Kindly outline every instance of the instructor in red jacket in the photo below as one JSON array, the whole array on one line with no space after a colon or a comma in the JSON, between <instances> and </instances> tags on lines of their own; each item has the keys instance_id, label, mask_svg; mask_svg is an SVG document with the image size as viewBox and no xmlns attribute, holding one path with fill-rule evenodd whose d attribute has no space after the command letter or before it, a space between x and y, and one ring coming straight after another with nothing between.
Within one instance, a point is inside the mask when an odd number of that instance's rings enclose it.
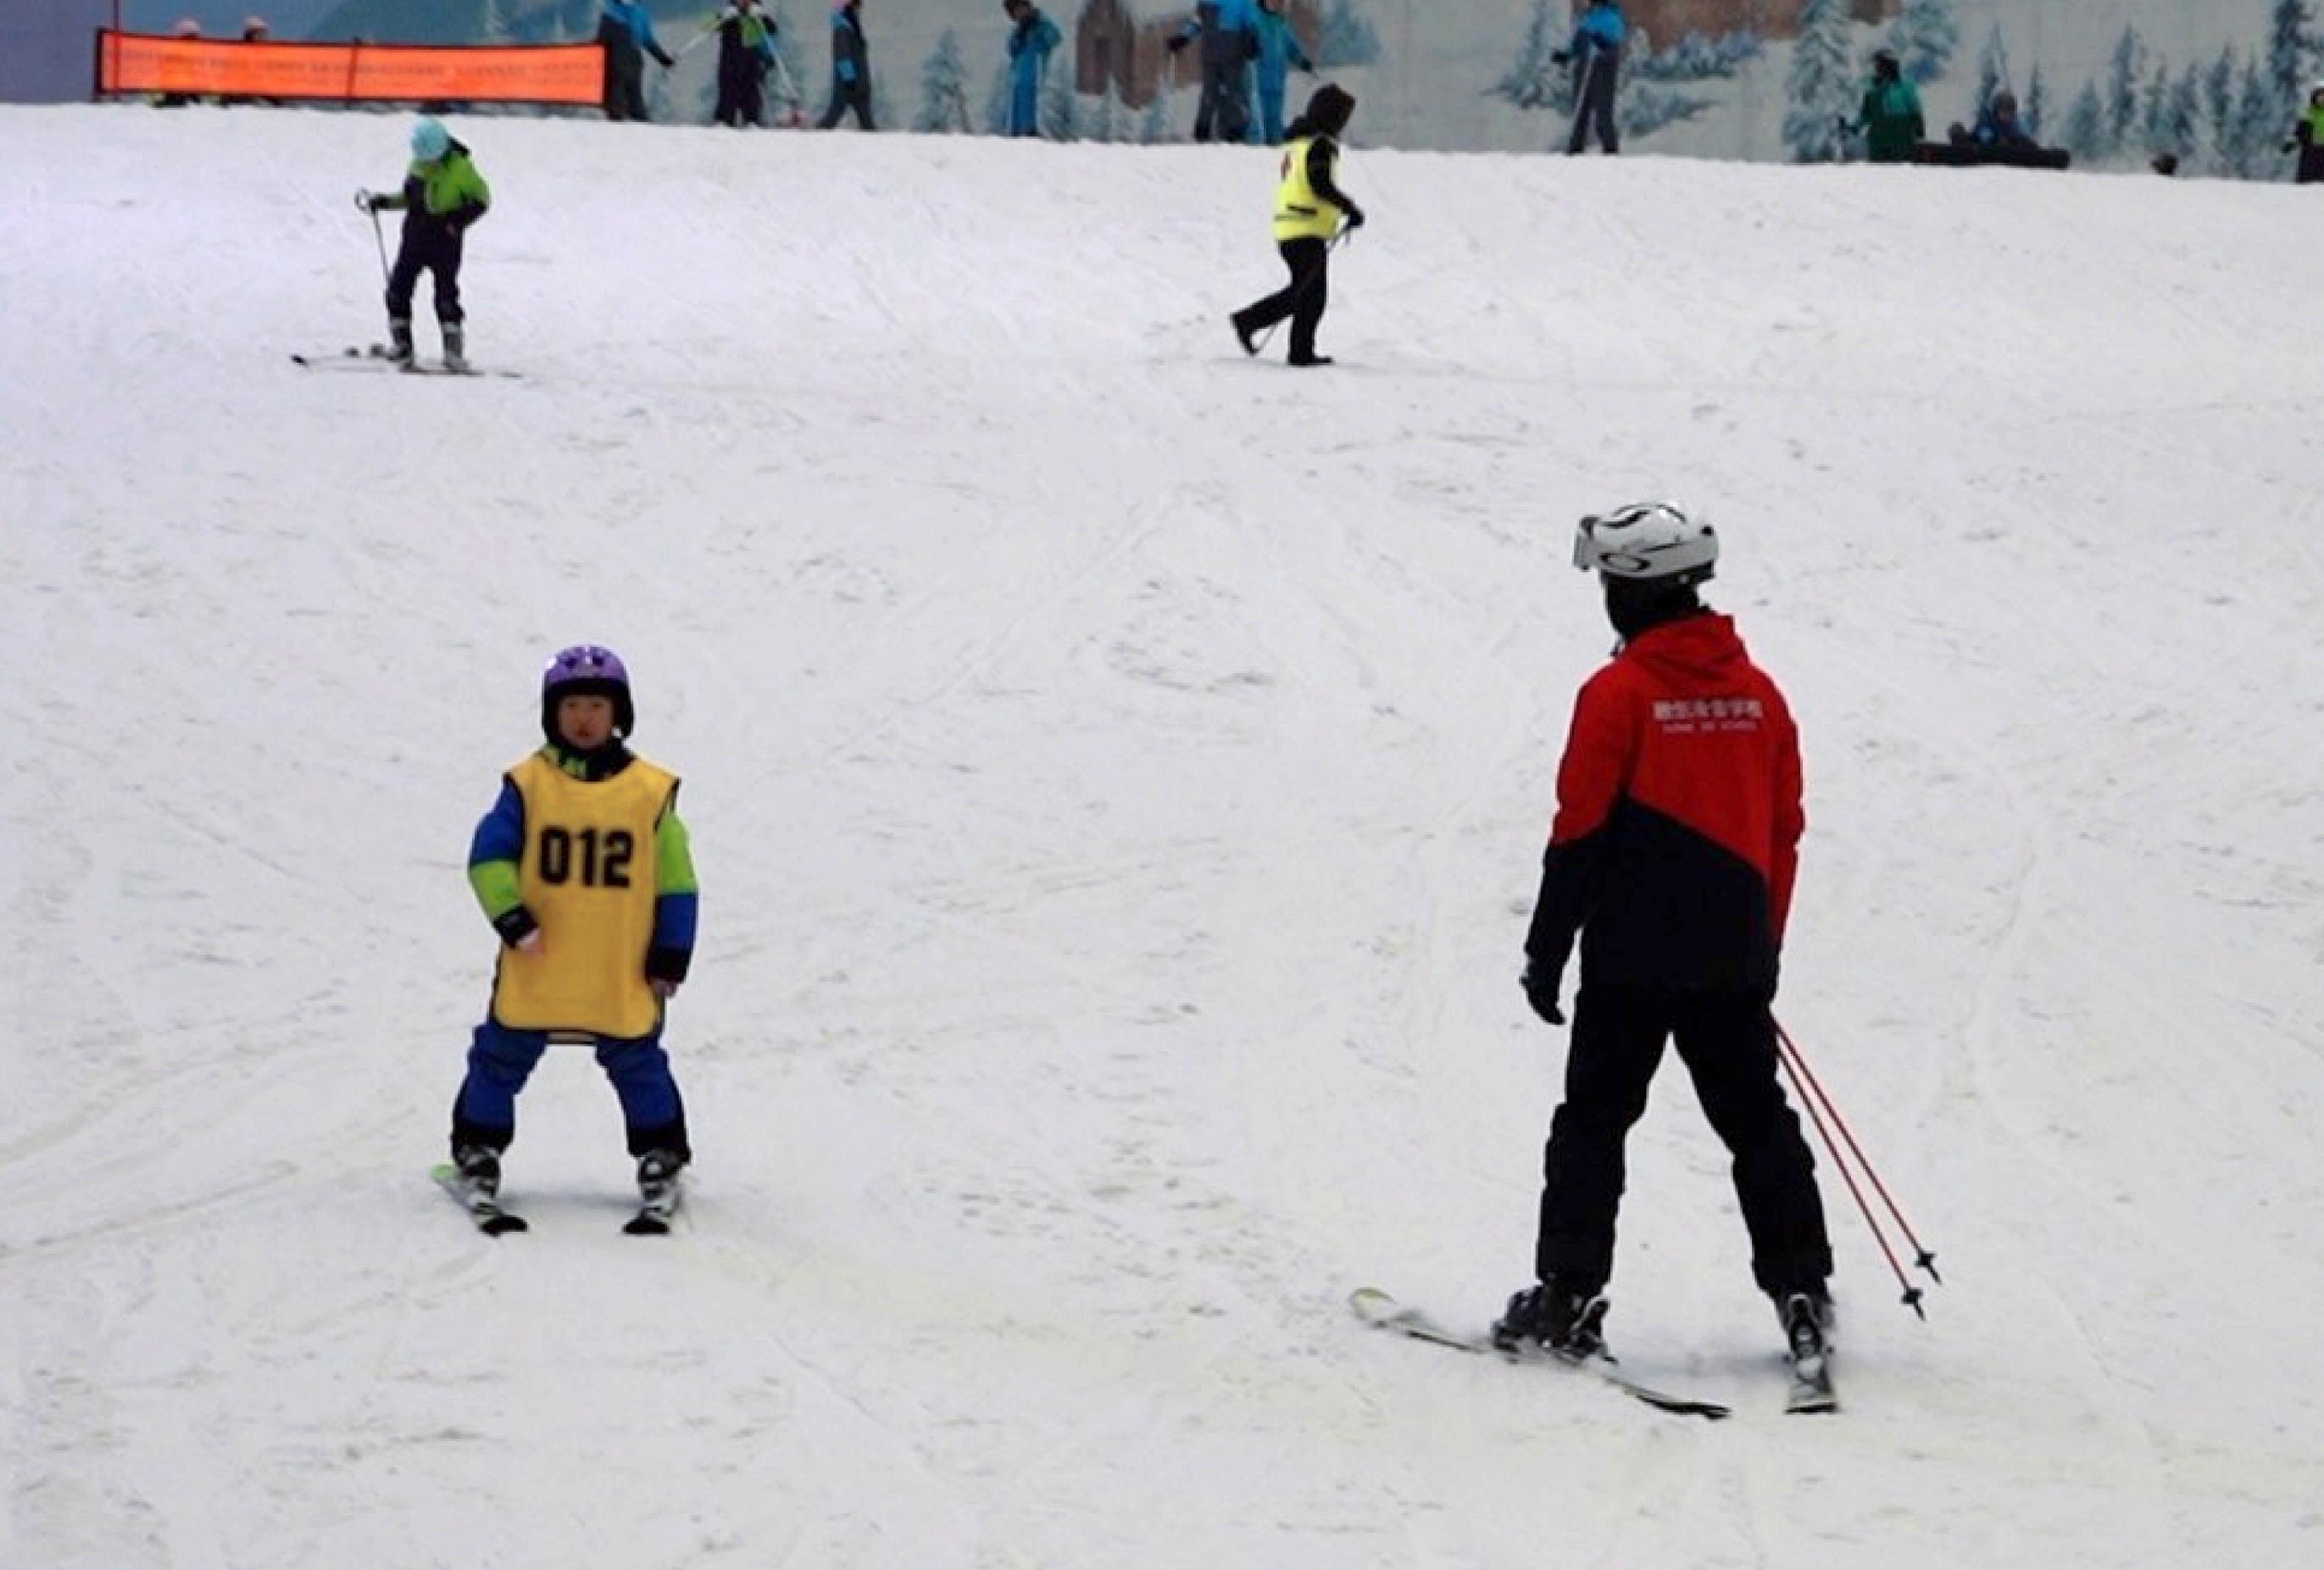
<instances>
[{"instance_id":1,"label":"instructor in red jacket","mask_svg":"<svg viewBox=\"0 0 2324 1570\"><path fill-rule=\"evenodd\" d=\"M1600 1351L1628 1131L1641 1114L1665 1043L1674 1041L1709 1121L1729 1150L1757 1286L1774 1298L1786 1334L1829 1327L1831 1255L1812 1157L1781 1086L1771 1004L1804 821L1797 734L1782 693L1749 659L1730 619L1702 605L1696 586L1711 577L1719 541L1711 527L1667 503L1643 503L1580 522L1574 565L1598 573L1620 648L1581 688L1558 779L1558 801L1521 984L1533 1010L1548 1024L1564 1024L1560 984L1579 933L1582 957L1564 1093L1547 1141L1533 1286L1513 1296L1493 1334L1505 1348L1535 1343L1573 1356Z\"/></svg>"}]
</instances>

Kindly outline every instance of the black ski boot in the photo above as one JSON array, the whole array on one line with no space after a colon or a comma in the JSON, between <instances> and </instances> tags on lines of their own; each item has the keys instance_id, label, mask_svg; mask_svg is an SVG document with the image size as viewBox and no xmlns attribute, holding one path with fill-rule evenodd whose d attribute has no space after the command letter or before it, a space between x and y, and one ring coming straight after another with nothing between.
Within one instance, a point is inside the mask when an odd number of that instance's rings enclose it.
<instances>
[{"instance_id":1,"label":"black ski boot","mask_svg":"<svg viewBox=\"0 0 2324 1570\"><path fill-rule=\"evenodd\" d=\"M478 1144L455 1147L452 1159L463 1179L475 1191L489 1197L496 1196L501 1178L501 1171L497 1150Z\"/></svg>"},{"instance_id":2,"label":"black ski boot","mask_svg":"<svg viewBox=\"0 0 2324 1570\"><path fill-rule=\"evenodd\" d=\"M466 373L471 368L465 354L465 339L464 324L457 322L443 322L441 326L443 350L443 363L446 369L455 373Z\"/></svg>"},{"instance_id":3,"label":"black ski boot","mask_svg":"<svg viewBox=\"0 0 2324 1570\"><path fill-rule=\"evenodd\" d=\"M1538 1348L1574 1361L1603 1353L1602 1322L1609 1305L1602 1296L1574 1290L1554 1280L1518 1291L1511 1297L1503 1316L1490 1327L1492 1344L1504 1351L1517 1352Z\"/></svg>"},{"instance_id":4,"label":"black ski boot","mask_svg":"<svg viewBox=\"0 0 2324 1570\"><path fill-rule=\"evenodd\" d=\"M657 1150L648 1152L638 1159L637 1180L641 1198L646 1205L654 1205L664 1202L676 1191L684 1164L683 1159L674 1152Z\"/></svg>"},{"instance_id":5,"label":"black ski boot","mask_svg":"<svg viewBox=\"0 0 2324 1570\"><path fill-rule=\"evenodd\" d=\"M391 319L389 325L390 337L386 357L403 369L412 369L415 363L411 323L408 318Z\"/></svg>"},{"instance_id":6,"label":"black ski boot","mask_svg":"<svg viewBox=\"0 0 2324 1570\"><path fill-rule=\"evenodd\" d=\"M1776 1295L1775 1301L1785 1340L1793 1381L1785 1408L1791 1412L1828 1412L1837 1408L1837 1398L1830 1363L1837 1315L1827 1293L1820 1288Z\"/></svg>"},{"instance_id":7,"label":"black ski boot","mask_svg":"<svg viewBox=\"0 0 2324 1570\"><path fill-rule=\"evenodd\" d=\"M1775 1300L1790 1357L1796 1362L1811 1358L1821 1358L1829 1353L1836 1321L1836 1311L1830 1297L1821 1288L1779 1295Z\"/></svg>"}]
</instances>

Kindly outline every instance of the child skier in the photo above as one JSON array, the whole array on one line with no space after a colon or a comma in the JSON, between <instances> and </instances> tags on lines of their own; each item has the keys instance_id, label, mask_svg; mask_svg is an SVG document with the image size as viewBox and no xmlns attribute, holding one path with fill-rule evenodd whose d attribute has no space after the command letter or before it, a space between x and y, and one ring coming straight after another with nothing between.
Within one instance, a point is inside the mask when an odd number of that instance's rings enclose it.
<instances>
[{"instance_id":1,"label":"child skier","mask_svg":"<svg viewBox=\"0 0 2324 1570\"><path fill-rule=\"evenodd\" d=\"M757 9L756 0L733 0L707 24L721 39L716 69L717 96L713 122L737 128L763 124L763 78L776 62L775 23Z\"/></svg>"},{"instance_id":2,"label":"child skier","mask_svg":"<svg viewBox=\"0 0 2324 1570\"><path fill-rule=\"evenodd\" d=\"M1296 366L1322 366L1333 362L1314 352L1314 337L1328 301L1327 256L1343 225L1350 231L1365 224L1365 212L1336 185L1333 175L1342 134L1356 104L1353 97L1334 84L1324 84L1313 95L1307 111L1288 128L1288 139L1282 158L1273 230L1292 282L1284 289L1234 313L1230 319L1245 354L1258 354L1257 334L1288 317L1293 322L1287 364Z\"/></svg>"},{"instance_id":3,"label":"child skier","mask_svg":"<svg viewBox=\"0 0 2324 1570\"><path fill-rule=\"evenodd\" d=\"M488 1198L497 1191L501 1156L514 1138L514 1100L550 1041L588 1041L619 1095L640 1187L649 1205L674 1198L679 1172L691 1157L683 1104L661 1043L665 1005L687 977L695 940L697 890L687 833L675 808L678 780L627 749L635 717L628 675L619 657L602 646L575 646L558 652L543 672L540 716L546 743L504 775L499 799L476 828L469 856L469 881L501 943L488 1015L475 1030L452 1117L452 1160L467 1184Z\"/></svg>"},{"instance_id":4,"label":"child skier","mask_svg":"<svg viewBox=\"0 0 2324 1570\"><path fill-rule=\"evenodd\" d=\"M471 161L469 151L433 118L421 118L409 139L412 160L401 193L391 195L358 191L356 203L366 211L404 210L405 217L398 254L389 277L385 299L391 338L390 356L408 369L415 365L410 309L420 272L434 274L435 306L442 337L445 366L455 371L467 370L459 278L465 233L490 208L490 189Z\"/></svg>"}]
</instances>

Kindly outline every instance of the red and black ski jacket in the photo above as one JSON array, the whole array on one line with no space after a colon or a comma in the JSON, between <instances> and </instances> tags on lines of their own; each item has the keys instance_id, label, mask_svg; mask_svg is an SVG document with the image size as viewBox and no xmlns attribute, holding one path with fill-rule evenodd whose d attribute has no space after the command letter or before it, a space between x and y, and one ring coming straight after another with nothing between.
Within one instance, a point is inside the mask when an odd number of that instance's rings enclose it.
<instances>
[{"instance_id":1,"label":"red and black ski jacket","mask_svg":"<svg viewBox=\"0 0 2324 1570\"><path fill-rule=\"evenodd\" d=\"M1772 680L1751 662L1729 617L1702 612L1643 631L1582 688L1558 780L1558 806L1526 951L1538 971L1559 975L1582 933L1582 982L1773 993L1804 821L1797 734L1787 705Z\"/></svg>"}]
</instances>

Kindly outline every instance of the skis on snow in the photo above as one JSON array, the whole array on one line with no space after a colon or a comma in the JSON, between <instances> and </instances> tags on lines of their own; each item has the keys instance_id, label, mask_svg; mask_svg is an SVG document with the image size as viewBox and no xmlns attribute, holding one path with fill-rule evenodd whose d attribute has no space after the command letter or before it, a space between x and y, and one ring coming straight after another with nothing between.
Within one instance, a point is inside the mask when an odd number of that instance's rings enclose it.
<instances>
[{"instance_id":1,"label":"skis on snow","mask_svg":"<svg viewBox=\"0 0 2324 1570\"><path fill-rule=\"evenodd\" d=\"M521 372L498 368L484 368L465 364L458 367L443 362L398 361L391 356L386 345L374 343L366 346L348 346L337 355L292 353L289 357L295 365L312 370L371 371L396 371L408 374L415 374L521 379Z\"/></svg>"},{"instance_id":2,"label":"skis on snow","mask_svg":"<svg viewBox=\"0 0 2324 1570\"><path fill-rule=\"evenodd\" d=\"M1609 1353L1571 1358L1550 1353L1511 1352L1497 1346L1487 1335L1461 1333L1445 1326L1423 1309L1400 1303L1390 1295L1375 1288L1360 1288L1350 1296L1350 1307L1363 1323L1427 1343L1473 1354L1496 1356L1510 1362L1568 1369L1588 1374L1646 1404L1666 1412L1718 1420L1730 1416L1731 1408L1718 1402L1679 1396L1655 1389L1628 1377Z\"/></svg>"}]
</instances>

